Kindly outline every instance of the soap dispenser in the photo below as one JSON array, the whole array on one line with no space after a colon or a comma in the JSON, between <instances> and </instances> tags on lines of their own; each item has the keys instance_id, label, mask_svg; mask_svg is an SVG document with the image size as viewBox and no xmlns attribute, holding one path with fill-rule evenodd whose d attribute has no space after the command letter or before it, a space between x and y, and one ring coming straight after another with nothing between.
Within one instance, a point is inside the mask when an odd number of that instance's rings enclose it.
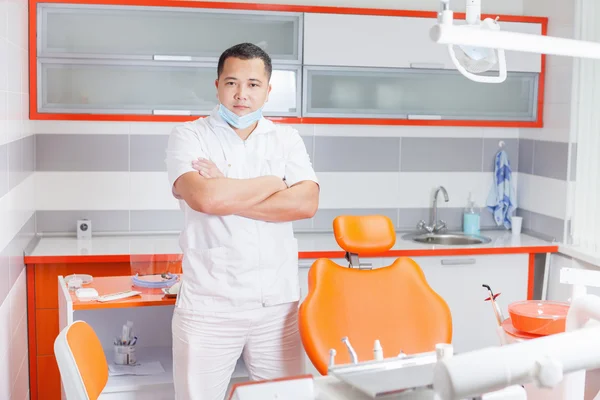
<instances>
[{"instance_id":1,"label":"soap dispenser","mask_svg":"<svg viewBox=\"0 0 600 400\"><path fill-rule=\"evenodd\" d=\"M475 204L475 202L471 200L471 194L469 194L468 204L464 211L463 218L463 233L471 235L480 235L480 214L478 209Z\"/></svg>"}]
</instances>

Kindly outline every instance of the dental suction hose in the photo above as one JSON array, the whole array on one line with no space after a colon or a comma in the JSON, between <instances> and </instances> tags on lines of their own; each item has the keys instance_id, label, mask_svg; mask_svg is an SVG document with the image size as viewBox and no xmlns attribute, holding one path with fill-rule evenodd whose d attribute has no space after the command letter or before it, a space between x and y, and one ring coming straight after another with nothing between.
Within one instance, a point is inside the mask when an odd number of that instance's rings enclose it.
<instances>
[{"instance_id":1,"label":"dental suction hose","mask_svg":"<svg viewBox=\"0 0 600 400\"><path fill-rule=\"evenodd\" d=\"M577 374L567 375L575 372L600 368L600 326L581 327L590 319L600 316L600 298L596 296L584 296L573 301L567 317L567 327L575 330L525 341L505 346L491 347L456 355L450 358L441 360L437 363L434 374L433 384L436 394L443 400L458 400L466 398L475 397L513 385L521 385L532 382L543 388L554 388L564 379L568 384L580 380Z\"/></svg>"}]
</instances>

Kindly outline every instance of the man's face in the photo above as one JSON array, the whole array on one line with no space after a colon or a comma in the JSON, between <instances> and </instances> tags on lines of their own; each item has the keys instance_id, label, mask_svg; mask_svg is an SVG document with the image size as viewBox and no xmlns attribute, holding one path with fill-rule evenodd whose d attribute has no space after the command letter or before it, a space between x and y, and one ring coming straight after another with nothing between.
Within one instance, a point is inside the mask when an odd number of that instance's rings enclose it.
<instances>
[{"instance_id":1,"label":"man's face","mask_svg":"<svg viewBox=\"0 0 600 400\"><path fill-rule=\"evenodd\" d=\"M262 107L267 100L271 89L268 76L263 61L259 58L244 60L233 57L228 57L224 63L222 72L220 76L215 82L219 101L227 108L239 116L243 116L257 110Z\"/></svg>"}]
</instances>

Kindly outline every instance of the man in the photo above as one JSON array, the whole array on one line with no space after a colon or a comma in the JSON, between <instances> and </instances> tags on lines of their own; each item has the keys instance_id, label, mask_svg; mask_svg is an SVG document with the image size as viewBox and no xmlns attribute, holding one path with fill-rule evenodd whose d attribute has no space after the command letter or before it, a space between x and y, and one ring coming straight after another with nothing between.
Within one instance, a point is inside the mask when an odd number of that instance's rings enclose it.
<instances>
[{"instance_id":1,"label":"man","mask_svg":"<svg viewBox=\"0 0 600 400\"><path fill-rule=\"evenodd\" d=\"M175 391L177 400L223 400L237 359L242 355L252 379L270 379L303 373L303 361L297 321L299 290L297 263L298 249L290 221L313 217L318 207L319 185L303 141L295 129L278 126L261 116L270 92L271 60L265 52L255 45L244 43L228 48L219 58L216 85L219 104L209 116L176 127L170 135L166 160L169 179L174 195L181 199L185 215L185 227L179 240L183 251L183 276L172 323Z\"/></svg>"}]
</instances>

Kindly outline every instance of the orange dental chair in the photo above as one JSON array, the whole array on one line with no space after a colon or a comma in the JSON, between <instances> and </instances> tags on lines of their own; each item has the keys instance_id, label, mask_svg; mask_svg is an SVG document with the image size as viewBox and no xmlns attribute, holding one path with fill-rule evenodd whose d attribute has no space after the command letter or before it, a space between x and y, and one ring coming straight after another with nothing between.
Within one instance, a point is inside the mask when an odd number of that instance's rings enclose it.
<instances>
[{"instance_id":1,"label":"orange dental chair","mask_svg":"<svg viewBox=\"0 0 600 400\"><path fill-rule=\"evenodd\" d=\"M299 309L299 328L304 348L315 368L323 375L327 375L330 349L336 349L335 365L350 363L351 358L342 338L347 337L360 362L374 360L374 340L379 340L383 349L384 357L396 357L402 352L409 354L434 351L437 343L452 343L452 320L450 310L446 302L429 286L421 269L412 259L404 257L396 259L393 264L380 268L363 268L360 263L359 256L379 256L394 246L396 238L393 222L387 216L374 215L370 216L339 216L333 221L334 234L337 242L346 252L346 259L350 262L348 267L341 266L328 259L317 259L309 269L308 280L309 293Z\"/></svg>"}]
</instances>

